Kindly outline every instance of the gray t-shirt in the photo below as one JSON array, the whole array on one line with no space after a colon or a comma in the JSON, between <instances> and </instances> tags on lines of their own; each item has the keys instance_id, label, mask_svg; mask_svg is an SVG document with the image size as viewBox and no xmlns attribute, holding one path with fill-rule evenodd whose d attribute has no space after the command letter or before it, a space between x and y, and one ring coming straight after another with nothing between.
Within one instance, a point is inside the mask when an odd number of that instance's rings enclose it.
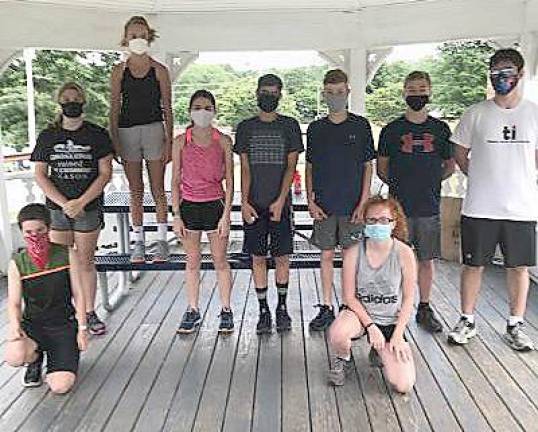
<instances>
[{"instance_id":1,"label":"gray t-shirt","mask_svg":"<svg viewBox=\"0 0 538 432\"><path fill-rule=\"evenodd\" d=\"M304 151L299 123L295 119L279 114L275 121L269 122L264 122L255 117L242 121L237 128L234 152L238 154L247 153L250 167L251 179L249 200L251 204L261 210L268 208L271 203L275 201L280 193L283 177L287 167L288 154L292 152L300 152Z\"/></svg>"}]
</instances>

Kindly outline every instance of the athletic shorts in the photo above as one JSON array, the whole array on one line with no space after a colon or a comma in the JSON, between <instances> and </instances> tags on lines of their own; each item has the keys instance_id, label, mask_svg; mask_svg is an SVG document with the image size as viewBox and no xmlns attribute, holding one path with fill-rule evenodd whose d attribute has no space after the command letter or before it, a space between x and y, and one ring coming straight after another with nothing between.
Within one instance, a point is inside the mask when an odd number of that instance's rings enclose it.
<instances>
[{"instance_id":1,"label":"athletic shorts","mask_svg":"<svg viewBox=\"0 0 538 432\"><path fill-rule=\"evenodd\" d=\"M340 216L332 215L325 219L320 221L316 220L313 223L313 230L310 242L321 250L332 250L338 245L344 248L350 247L359 240L362 235L362 225L358 224L354 224L350 222L350 217L346 216Z\"/></svg>"},{"instance_id":2,"label":"athletic shorts","mask_svg":"<svg viewBox=\"0 0 538 432\"><path fill-rule=\"evenodd\" d=\"M127 161L136 162L144 160L149 161L160 160L162 156L165 145L165 134L163 122L156 122L148 124L132 126L127 128L118 128L119 138L120 154L121 158Z\"/></svg>"},{"instance_id":3,"label":"athletic shorts","mask_svg":"<svg viewBox=\"0 0 538 432\"><path fill-rule=\"evenodd\" d=\"M440 216L438 215L428 217L409 217L407 220L409 236L409 240L415 250L418 261L428 261L440 257L441 229Z\"/></svg>"},{"instance_id":4,"label":"athletic shorts","mask_svg":"<svg viewBox=\"0 0 538 432\"><path fill-rule=\"evenodd\" d=\"M482 266L490 263L495 254L497 245L499 245L504 256L504 263L506 268L521 267L530 267L536 265L536 221L522 221L500 220L462 216L461 221L461 231L463 264L470 266Z\"/></svg>"},{"instance_id":5,"label":"athletic shorts","mask_svg":"<svg viewBox=\"0 0 538 432\"><path fill-rule=\"evenodd\" d=\"M244 234L244 252L256 256L267 256L268 250L274 258L275 257L288 255L293 252L293 237L291 221L291 210L289 205L285 205L282 211L280 222L271 221L269 209L264 209L254 208L259 216L251 225L243 220Z\"/></svg>"},{"instance_id":6,"label":"athletic shorts","mask_svg":"<svg viewBox=\"0 0 538 432\"><path fill-rule=\"evenodd\" d=\"M205 231L209 232L217 230L218 224L224 212L224 204L222 199L204 202L195 202L184 200L182 201L179 209L181 217L186 229L192 231Z\"/></svg>"},{"instance_id":7,"label":"athletic shorts","mask_svg":"<svg viewBox=\"0 0 538 432\"><path fill-rule=\"evenodd\" d=\"M37 343L38 349L46 354L46 374L56 372L71 372L76 373L78 369L80 354L77 342L77 325L74 318L61 325L50 325L23 321L22 327L26 334Z\"/></svg>"},{"instance_id":8,"label":"athletic shorts","mask_svg":"<svg viewBox=\"0 0 538 432\"><path fill-rule=\"evenodd\" d=\"M104 220L102 210L99 208L93 210L85 211L76 218L73 219L68 217L61 209L50 209L51 219L51 229L57 231L93 232L98 229L102 229L104 225Z\"/></svg>"}]
</instances>

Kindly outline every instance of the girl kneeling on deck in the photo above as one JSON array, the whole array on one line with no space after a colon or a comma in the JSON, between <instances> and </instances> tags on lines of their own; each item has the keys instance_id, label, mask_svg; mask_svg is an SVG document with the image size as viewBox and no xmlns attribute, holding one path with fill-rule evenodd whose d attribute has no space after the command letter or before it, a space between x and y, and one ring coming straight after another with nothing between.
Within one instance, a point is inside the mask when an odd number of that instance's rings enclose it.
<instances>
[{"instance_id":1,"label":"girl kneeling on deck","mask_svg":"<svg viewBox=\"0 0 538 432\"><path fill-rule=\"evenodd\" d=\"M18 222L26 244L26 249L16 254L9 264L8 277L8 306L9 328L5 359L10 366L18 367L28 364L23 380L24 387L36 387L42 384L42 364L44 351L47 357L47 383L53 393L62 394L68 392L74 384L79 361L79 351L84 351L87 345L85 301L81 287L76 285L71 286L69 272L69 255L67 247L49 242L49 233L51 218L49 210L43 204L29 204L22 209L18 216ZM24 311L21 306L21 300L24 300Z\"/></svg>"},{"instance_id":2,"label":"girl kneeling on deck","mask_svg":"<svg viewBox=\"0 0 538 432\"><path fill-rule=\"evenodd\" d=\"M211 126L216 112L216 104L214 96L206 90L198 90L191 97L189 107L192 124L174 143L172 155L173 162L172 195L175 233L181 240L187 256L186 271L186 283L189 306L183 317L177 333L191 333L200 325L201 317L198 306L200 279L200 244L202 231L207 232L214 265L217 275L222 306L220 320L219 332L232 332L234 327L233 316L230 306L231 282L231 273L227 258L228 237L230 226L230 215L233 197L233 163L231 138ZM222 183L225 179L225 191Z\"/></svg>"},{"instance_id":3,"label":"girl kneeling on deck","mask_svg":"<svg viewBox=\"0 0 538 432\"><path fill-rule=\"evenodd\" d=\"M328 379L335 385L344 385L346 362L350 361L352 340L366 333L371 349L369 357L372 363L380 362L387 380L399 393L408 393L415 383L415 368L411 350L405 338L404 333L413 309L413 299L416 282L416 262L411 248L404 243L407 237L407 229L405 217L400 205L392 198L387 199L377 196L369 199L364 208L364 240L346 250L343 263L343 300L345 305L330 329L330 343L335 359Z\"/></svg>"}]
</instances>

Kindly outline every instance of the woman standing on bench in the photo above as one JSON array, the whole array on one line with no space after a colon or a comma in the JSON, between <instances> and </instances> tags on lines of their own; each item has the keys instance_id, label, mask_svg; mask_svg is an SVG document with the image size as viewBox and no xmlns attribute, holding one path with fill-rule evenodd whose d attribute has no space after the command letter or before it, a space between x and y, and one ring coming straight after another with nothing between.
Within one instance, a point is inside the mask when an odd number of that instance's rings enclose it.
<instances>
[{"instance_id":1,"label":"woman standing on bench","mask_svg":"<svg viewBox=\"0 0 538 432\"><path fill-rule=\"evenodd\" d=\"M52 393L61 394L68 392L74 384L79 362L79 352L85 350L87 345L85 306L84 294L80 288L70 283L68 252L67 247L49 242L49 233L51 218L49 210L42 204L27 204L18 214L18 222L27 248L15 254L9 264L8 273L8 298L7 307L9 323L5 357L6 362L13 367L27 366L22 382L25 387L36 387L42 385L42 364L45 351L47 359L47 383ZM21 307L24 299L24 311Z\"/></svg>"},{"instance_id":2,"label":"woman standing on bench","mask_svg":"<svg viewBox=\"0 0 538 432\"><path fill-rule=\"evenodd\" d=\"M99 319L94 310L97 280L94 258L98 237L103 224L102 197L104 188L111 178L113 150L108 132L99 126L84 120L83 108L86 101L84 90L77 83L66 83L58 91L58 101L62 111L55 122L40 133L30 160L35 162L35 180L46 196L46 203L51 212L51 227L50 236L53 243L69 246L70 273L73 286L81 288L85 293L87 318L90 334L97 335L105 333L105 324Z\"/></svg>"},{"instance_id":3,"label":"woman standing on bench","mask_svg":"<svg viewBox=\"0 0 538 432\"><path fill-rule=\"evenodd\" d=\"M191 333L200 325L201 317L198 307L200 279L200 244L202 231L207 232L214 265L217 275L222 306L220 321L219 332L232 332L234 327L232 311L230 307L231 281L231 273L227 258L228 238L230 226L230 215L233 197L233 162L231 138L211 126L216 113L216 104L214 96L206 90L198 90L191 97L189 107L192 123L185 132L178 137L173 147L173 176L171 188L172 192L174 223L174 231L181 240L187 256L186 279L189 306L178 329L178 333ZM225 179L225 191L222 183Z\"/></svg>"},{"instance_id":4,"label":"woman standing on bench","mask_svg":"<svg viewBox=\"0 0 538 432\"><path fill-rule=\"evenodd\" d=\"M145 262L145 244L143 226L143 203L144 189L142 160L146 161L152 195L156 205L156 216L158 228L158 239L153 257L154 262L168 261L169 253L167 238L167 200L164 188L164 180L165 168L170 159L173 131L173 123L171 103L171 84L167 68L148 55L149 46L157 36L144 17L134 16L125 24L122 46L128 47L129 53L128 59L114 67L111 78L111 95L110 130L116 156L121 159L129 185L130 193L130 205L135 245L130 258L132 262Z\"/></svg>"},{"instance_id":5,"label":"woman standing on bench","mask_svg":"<svg viewBox=\"0 0 538 432\"><path fill-rule=\"evenodd\" d=\"M330 342L332 350L336 357L328 378L335 385L343 385L345 380L345 364L350 360L352 339L366 334L370 346L370 362L383 366L385 378L399 393L408 393L415 383L415 368L411 350L405 338L404 333L413 309L413 298L416 285L416 262L412 249L403 242L407 240L407 229L405 217L401 206L393 199L385 199L378 196L369 199L364 206L364 240L349 248L344 256L342 280L343 284L343 306L342 310L330 328Z\"/></svg>"}]
</instances>

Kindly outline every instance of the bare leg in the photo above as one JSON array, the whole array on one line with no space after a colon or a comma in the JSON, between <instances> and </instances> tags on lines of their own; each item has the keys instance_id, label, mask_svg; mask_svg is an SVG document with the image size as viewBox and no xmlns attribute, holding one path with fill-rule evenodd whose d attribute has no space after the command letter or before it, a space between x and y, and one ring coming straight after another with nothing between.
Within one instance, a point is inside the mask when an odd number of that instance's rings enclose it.
<instances>
[{"instance_id":1,"label":"bare leg","mask_svg":"<svg viewBox=\"0 0 538 432\"><path fill-rule=\"evenodd\" d=\"M320 267L321 279L323 291L323 304L328 305L332 305L332 292L334 273L334 258L335 254L334 250L323 250L321 253L321 260Z\"/></svg>"},{"instance_id":2,"label":"bare leg","mask_svg":"<svg viewBox=\"0 0 538 432\"><path fill-rule=\"evenodd\" d=\"M418 261L418 282L420 298L420 302L424 303L428 303L430 301L434 272L434 264L433 260L429 260L425 261Z\"/></svg>"},{"instance_id":3,"label":"bare leg","mask_svg":"<svg viewBox=\"0 0 538 432\"><path fill-rule=\"evenodd\" d=\"M510 311L511 315L522 317L524 316L526 308L527 297L529 288L529 276L527 267L518 267L514 268L510 268L506 269L506 273L510 304Z\"/></svg>"},{"instance_id":4,"label":"bare leg","mask_svg":"<svg viewBox=\"0 0 538 432\"><path fill-rule=\"evenodd\" d=\"M5 358L6 363L13 367L20 367L26 364L34 362L37 359L38 355L36 351L38 347L36 342L32 339L26 336L25 338L12 341L8 341L6 345Z\"/></svg>"},{"instance_id":5,"label":"bare leg","mask_svg":"<svg viewBox=\"0 0 538 432\"><path fill-rule=\"evenodd\" d=\"M416 378L415 366L411 349L408 343L406 343L406 347L409 359L408 361L402 361L397 359L395 354L390 351L387 344L385 348L379 351L379 354L384 367L383 372L387 380L394 388L398 393L408 393L413 388Z\"/></svg>"},{"instance_id":6,"label":"bare leg","mask_svg":"<svg viewBox=\"0 0 538 432\"><path fill-rule=\"evenodd\" d=\"M133 226L139 227L143 225L143 204L144 186L142 172L142 161L124 161L124 170L129 184L130 194L130 206Z\"/></svg>"},{"instance_id":7,"label":"bare leg","mask_svg":"<svg viewBox=\"0 0 538 432\"><path fill-rule=\"evenodd\" d=\"M343 310L337 317L329 329L329 341L332 352L338 357L348 360L351 355L351 346L352 338L356 337L361 333L362 327L356 315L351 310Z\"/></svg>"},{"instance_id":8,"label":"bare leg","mask_svg":"<svg viewBox=\"0 0 538 432\"><path fill-rule=\"evenodd\" d=\"M260 288L266 288L268 284L267 272L266 257L264 256L252 256L252 268L254 283L255 288L259 289Z\"/></svg>"},{"instance_id":9,"label":"bare leg","mask_svg":"<svg viewBox=\"0 0 538 432\"><path fill-rule=\"evenodd\" d=\"M462 312L465 314L473 314L480 289L483 269L483 267L473 267L464 265L461 274L461 302Z\"/></svg>"},{"instance_id":10,"label":"bare leg","mask_svg":"<svg viewBox=\"0 0 538 432\"><path fill-rule=\"evenodd\" d=\"M185 252L187 256L186 271L185 273L187 290L188 301L191 308L198 310L200 281L200 263L201 259L200 252L200 246L201 232L187 231L182 241Z\"/></svg>"},{"instance_id":11,"label":"bare leg","mask_svg":"<svg viewBox=\"0 0 538 432\"><path fill-rule=\"evenodd\" d=\"M288 283L289 279L289 257L290 256L286 255L275 257L275 279L276 283L280 284L284 284Z\"/></svg>"},{"instance_id":12,"label":"bare leg","mask_svg":"<svg viewBox=\"0 0 538 432\"><path fill-rule=\"evenodd\" d=\"M155 161L146 161L152 195L156 204L156 218L158 223L167 223L168 213L167 200L164 187L164 182L165 166L161 160L157 160Z\"/></svg>"},{"instance_id":13,"label":"bare leg","mask_svg":"<svg viewBox=\"0 0 538 432\"><path fill-rule=\"evenodd\" d=\"M217 273L221 303L222 307L228 309L230 308L230 300L232 285L232 277L229 262L228 264L227 257L228 237L224 238L219 237L217 233L210 233L208 235L210 242L210 247L215 269Z\"/></svg>"},{"instance_id":14,"label":"bare leg","mask_svg":"<svg viewBox=\"0 0 538 432\"><path fill-rule=\"evenodd\" d=\"M76 376L73 372L63 371L53 372L46 375L46 381L52 393L57 394L64 394L69 392L72 388L76 380Z\"/></svg>"},{"instance_id":15,"label":"bare leg","mask_svg":"<svg viewBox=\"0 0 538 432\"><path fill-rule=\"evenodd\" d=\"M94 231L87 233L79 232L74 232L75 242L75 248L70 248L70 254L71 272L75 273L85 298L86 312L92 312L95 308L95 302L97 283L97 277L94 260L98 237L100 233L100 228Z\"/></svg>"}]
</instances>

